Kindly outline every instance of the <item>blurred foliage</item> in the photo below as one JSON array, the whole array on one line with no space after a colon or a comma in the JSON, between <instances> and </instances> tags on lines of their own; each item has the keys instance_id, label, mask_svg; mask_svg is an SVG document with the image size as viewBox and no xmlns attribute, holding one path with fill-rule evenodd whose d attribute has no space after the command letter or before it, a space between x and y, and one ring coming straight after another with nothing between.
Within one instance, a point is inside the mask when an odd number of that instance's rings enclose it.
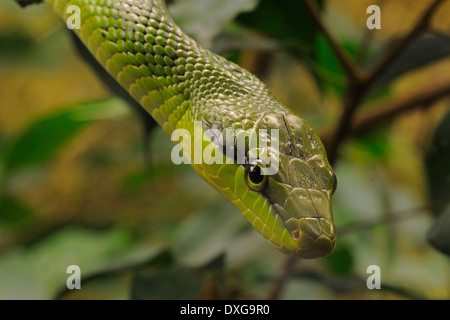
<instances>
[{"instance_id":1,"label":"blurred foliage","mask_svg":"<svg viewBox=\"0 0 450 320\"><path fill-rule=\"evenodd\" d=\"M175 166L170 160L171 141L158 127L149 138L149 149L146 153L139 114L131 112L125 97L118 98L110 91L104 75L98 74L76 53L71 36L46 5L38 5L21 9L11 0L0 3L0 299L195 299L268 298L286 257L271 247L249 225L234 206L213 190L187 166ZM333 199L333 209L338 231L336 252L326 258L298 263L280 297L286 299L343 299L450 298L450 274L449 255L450 146L449 99L442 99L426 109L408 112L366 134L349 139L342 147L340 160L335 168L339 183ZM329 46L298 1L269 1L175 0L168 8L180 25L203 44L249 69L258 68L264 80L279 99L307 119L319 132L335 125L340 113L347 79ZM364 65L370 65L406 31L424 8L424 1L399 0L382 2L382 29L368 36L365 26L366 10L371 1L349 0L320 1L327 24L349 53ZM412 89L450 80L449 5L445 5L433 21L434 32L424 34L413 42L380 78L376 88L367 100L378 101L406 96ZM383 291L368 290L365 285L367 265L381 266ZM82 270L82 290L66 290L67 266L77 264Z\"/></svg>"},{"instance_id":2,"label":"blurred foliage","mask_svg":"<svg viewBox=\"0 0 450 320\"><path fill-rule=\"evenodd\" d=\"M314 44L317 31L313 20L308 13L305 8L300 2L285 0L276 2L268 0L260 0L258 6L251 12L242 14L237 18L237 22L245 26L253 29L277 40L283 48L293 50L293 52L303 58L307 56L314 56ZM321 7L324 1L318 1Z\"/></svg>"}]
</instances>

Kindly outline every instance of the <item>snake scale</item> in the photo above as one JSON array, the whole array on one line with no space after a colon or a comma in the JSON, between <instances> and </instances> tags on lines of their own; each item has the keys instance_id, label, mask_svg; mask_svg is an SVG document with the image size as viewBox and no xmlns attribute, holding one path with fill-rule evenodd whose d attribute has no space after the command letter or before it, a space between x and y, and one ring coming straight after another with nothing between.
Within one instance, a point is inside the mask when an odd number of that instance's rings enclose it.
<instances>
[{"instance_id":1,"label":"snake scale","mask_svg":"<svg viewBox=\"0 0 450 320\"><path fill-rule=\"evenodd\" d=\"M213 129L223 132L228 129L238 131L277 130L279 143L277 153L268 146L266 150L278 155L278 172L270 175L264 172L264 161L246 162L229 161L225 150L237 148L235 139L226 139L219 144L214 156L224 157L223 163L190 163L198 174L234 204L257 231L272 245L286 254L303 258L316 258L326 256L333 251L336 241L336 232L332 216L331 197L336 187L336 177L327 159L325 150L318 136L307 122L284 106L274 97L264 83L243 68L204 48L180 29L170 16L163 0L44 0L65 22L69 17L68 7L74 5L80 7L81 19L81 28L74 31L98 61L142 106L170 136L177 129L184 129L195 135L194 122L200 123L201 132ZM203 152L208 145L208 139L200 144ZM270 142L274 138L269 134L267 138ZM215 140L210 135L209 144Z\"/></svg>"}]
</instances>

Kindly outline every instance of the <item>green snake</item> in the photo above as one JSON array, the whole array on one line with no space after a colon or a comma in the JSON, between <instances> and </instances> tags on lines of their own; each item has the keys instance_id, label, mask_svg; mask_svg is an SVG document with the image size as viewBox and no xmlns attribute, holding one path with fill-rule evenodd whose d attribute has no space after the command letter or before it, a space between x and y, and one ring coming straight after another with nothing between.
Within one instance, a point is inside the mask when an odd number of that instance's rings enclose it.
<instances>
[{"instance_id":1,"label":"green snake","mask_svg":"<svg viewBox=\"0 0 450 320\"><path fill-rule=\"evenodd\" d=\"M276 128L279 136L278 157L278 170L276 174L264 174L264 161L239 162L226 160L228 148L237 148L235 139L228 139L220 145L211 136L200 144L203 152L212 141L219 147L213 155L225 158L224 163L191 163L195 171L213 187L234 204L257 231L272 245L286 254L308 259L326 256L335 249L336 233L332 215L331 198L336 188L336 177L327 159L324 147L317 135L309 124L280 103L259 79L239 66L204 48L180 29L170 16L163 0L45 0L65 22L74 12L67 10L73 4L81 9L81 28L73 30L102 66L129 92L170 136L177 129L183 129L195 136L194 122L201 123L200 130L216 129L222 132L227 129L246 131L264 129L268 132Z\"/></svg>"}]
</instances>

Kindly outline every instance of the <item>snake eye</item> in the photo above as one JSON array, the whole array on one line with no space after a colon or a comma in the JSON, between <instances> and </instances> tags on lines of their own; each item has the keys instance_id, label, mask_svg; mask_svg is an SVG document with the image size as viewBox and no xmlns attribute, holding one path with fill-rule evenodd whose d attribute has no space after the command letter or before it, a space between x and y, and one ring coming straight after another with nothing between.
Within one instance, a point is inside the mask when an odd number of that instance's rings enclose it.
<instances>
[{"instance_id":1,"label":"snake eye","mask_svg":"<svg viewBox=\"0 0 450 320\"><path fill-rule=\"evenodd\" d=\"M268 180L268 176L265 171L265 167L264 162L263 164L261 160L256 162L257 163L251 164L246 168L245 176L245 180L250 189L257 191L261 191L264 190L267 184Z\"/></svg>"},{"instance_id":2,"label":"snake eye","mask_svg":"<svg viewBox=\"0 0 450 320\"><path fill-rule=\"evenodd\" d=\"M333 174L333 184L332 191L332 195L334 194L337 188L337 178L335 174Z\"/></svg>"}]
</instances>

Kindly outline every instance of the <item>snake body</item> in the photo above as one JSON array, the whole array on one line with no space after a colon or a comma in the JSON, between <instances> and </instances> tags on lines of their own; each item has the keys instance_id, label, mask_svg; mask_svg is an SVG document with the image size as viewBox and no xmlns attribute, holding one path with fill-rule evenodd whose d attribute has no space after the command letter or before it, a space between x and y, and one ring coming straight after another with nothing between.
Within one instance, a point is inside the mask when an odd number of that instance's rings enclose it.
<instances>
[{"instance_id":1,"label":"snake body","mask_svg":"<svg viewBox=\"0 0 450 320\"><path fill-rule=\"evenodd\" d=\"M81 28L75 31L81 40L100 63L153 117L169 136L177 129L184 129L194 135L194 121L201 122L201 130L215 129L221 131L228 129L241 130L277 129L279 133L279 171L273 175L264 175L255 164L226 161L222 164L192 163L193 167L201 177L233 203L253 226L271 244L286 254L306 258L315 258L329 255L335 247L336 236L331 207L331 197L336 185L336 179L320 140L309 124L277 101L265 85L253 75L239 66L205 49L181 30L169 15L162 0L45 0L65 22L71 15L68 6L75 5L81 9ZM234 139L225 142L225 148L236 148ZM224 149L217 149L221 156L227 161ZM203 141L202 152L207 146L209 141Z\"/></svg>"}]
</instances>

